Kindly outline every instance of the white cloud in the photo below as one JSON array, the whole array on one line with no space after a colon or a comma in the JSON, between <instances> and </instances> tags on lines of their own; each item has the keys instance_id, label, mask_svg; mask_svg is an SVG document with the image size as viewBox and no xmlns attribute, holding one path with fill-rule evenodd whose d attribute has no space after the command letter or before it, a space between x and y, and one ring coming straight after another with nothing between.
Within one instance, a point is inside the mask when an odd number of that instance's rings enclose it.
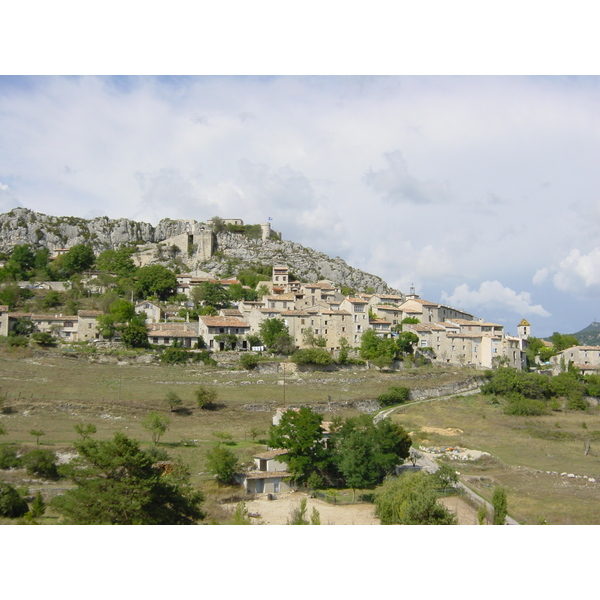
<instances>
[{"instance_id":1,"label":"white cloud","mask_svg":"<svg viewBox=\"0 0 600 600\"><path fill-rule=\"evenodd\" d=\"M596 247L590 252L584 255L577 249L571 250L567 257L560 261L556 268L553 278L553 282L557 289L564 291L575 291L583 286L585 288L594 288L600 285L600 248Z\"/></svg>"},{"instance_id":2,"label":"white cloud","mask_svg":"<svg viewBox=\"0 0 600 600\"><path fill-rule=\"evenodd\" d=\"M447 184L431 181L421 181L409 173L406 161L399 150L383 154L389 167L378 171L369 170L363 178L366 185L382 195L385 200L393 204L407 202L422 204L427 204L447 200L450 196Z\"/></svg>"},{"instance_id":3,"label":"white cloud","mask_svg":"<svg viewBox=\"0 0 600 600\"><path fill-rule=\"evenodd\" d=\"M458 285L450 296L442 291L442 301L451 305L472 311L484 311L489 314L495 310L504 310L521 315L535 315L548 318L551 314L538 304L533 306L530 292L522 292L518 293L508 287L503 286L499 281L486 281L481 283L478 290L471 290L467 284Z\"/></svg>"},{"instance_id":4,"label":"white cloud","mask_svg":"<svg viewBox=\"0 0 600 600\"><path fill-rule=\"evenodd\" d=\"M537 270L533 277L532 282L534 285L539 285L543 283L548 279L549 273L549 269L547 268L543 268L538 270Z\"/></svg>"}]
</instances>

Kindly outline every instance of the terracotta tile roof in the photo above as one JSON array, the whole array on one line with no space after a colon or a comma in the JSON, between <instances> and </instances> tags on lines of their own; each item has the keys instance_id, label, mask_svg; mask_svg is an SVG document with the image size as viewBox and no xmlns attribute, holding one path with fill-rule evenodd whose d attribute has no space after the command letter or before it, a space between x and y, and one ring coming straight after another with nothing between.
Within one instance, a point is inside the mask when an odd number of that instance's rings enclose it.
<instances>
[{"instance_id":1,"label":"terracotta tile roof","mask_svg":"<svg viewBox=\"0 0 600 600\"><path fill-rule=\"evenodd\" d=\"M104 313L101 311L85 310L81 310L79 311L78 312L78 316L83 317L96 317Z\"/></svg>"},{"instance_id":2,"label":"terracotta tile roof","mask_svg":"<svg viewBox=\"0 0 600 600\"><path fill-rule=\"evenodd\" d=\"M281 478L287 478L292 476L290 472L284 471L251 471L244 474L247 479L258 479Z\"/></svg>"},{"instance_id":3,"label":"terracotta tile roof","mask_svg":"<svg viewBox=\"0 0 600 600\"><path fill-rule=\"evenodd\" d=\"M283 294L267 296L267 300L270 301L295 301L296 299L296 294L290 293L286 294Z\"/></svg>"},{"instance_id":4,"label":"terracotta tile roof","mask_svg":"<svg viewBox=\"0 0 600 600\"><path fill-rule=\"evenodd\" d=\"M575 349L583 351L599 351L600 353L600 346L573 346L575 347L568 348L561 352L566 352L570 350L575 350Z\"/></svg>"},{"instance_id":5,"label":"terracotta tile roof","mask_svg":"<svg viewBox=\"0 0 600 600\"><path fill-rule=\"evenodd\" d=\"M493 323L475 320L461 319L449 319L448 322L454 323L458 324L462 326L486 326L503 327L502 325Z\"/></svg>"},{"instance_id":6,"label":"terracotta tile roof","mask_svg":"<svg viewBox=\"0 0 600 600\"><path fill-rule=\"evenodd\" d=\"M269 460L282 455L288 454L289 451L287 449L278 448L274 449L268 450L259 454L254 455L254 459L255 458L266 460Z\"/></svg>"},{"instance_id":7,"label":"terracotta tile roof","mask_svg":"<svg viewBox=\"0 0 600 600\"><path fill-rule=\"evenodd\" d=\"M366 304L369 303L365 300L361 298L356 298L348 297L345 299L354 304Z\"/></svg>"},{"instance_id":8,"label":"terracotta tile roof","mask_svg":"<svg viewBox=\"0 0 600 600\"><path fill-rule=\"evenodd\" d=\"M415 302L423 306L431 306L435 307L440 306L439 304L428 301L423 299L417 298L411 298L406 300L405 304L409 302Z\"/></svg>"},{"instance_id":9,"label":"terracotta tile roof","mask_svg":"<svg viewBox=\"0 0 600 600\"><path fill-rule=\"evenodd\" d=\"M241 320L234 317L206 316L200 316L200 318L205 325L213 327L233 327L248 328L251 326L246 322Z\"/></svg>"},{"instance_id":10,"label":"terracotta tile roof","mask_svg":"<svg viewBox=\"0 0 600 600\"><path fill-rule=\"evenodd\" d=\"M387 321L384 319L377 319L371 320L370 318L369 323L372 324L386 324L391 325L391 322Z\"/></svg>"},{"instance_id":11,"label":"terracotta tile roof","mask_svg":"<svg viewBox=\"0 0 600 600\"><path fill-rule=\"evenodd\" d=\"M242 313L237 309L221 309L220 313L221 312L222 316L230 316L241 317Z\"/></svg>"},{"instance_id":12,"label":"terracotta tile roof","mask_svg":"<svg viewBox=\"0 0 600 600\"><path fill-rule=\"evenodd\" d=\"M18 313L9 313L8 316L13 318L28 317L32 320L41 321L39 320L48 321L52 320L61 321L78 321L78 317L75 315L62 315L62 316L53 314L51 315L44 314L24 313Z\"/></svg>"},{"instance_id":13,"label":"terracotta tile roof","mask_svg":"<svg viewBox=\"0 0 600 600\"><path fill-rule=\"evenodd\" d=\"M199 337L199 333L192 331L188 331L180 329L152 329L150 326L148 330L148 335L154 337L165 337L190 338Z\"/></svg>"}]
</instances>

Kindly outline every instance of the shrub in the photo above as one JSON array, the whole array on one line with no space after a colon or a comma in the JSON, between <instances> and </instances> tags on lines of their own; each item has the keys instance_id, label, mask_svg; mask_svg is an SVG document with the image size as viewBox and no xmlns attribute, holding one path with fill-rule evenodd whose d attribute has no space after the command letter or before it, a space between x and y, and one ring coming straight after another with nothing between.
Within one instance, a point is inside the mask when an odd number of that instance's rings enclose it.
<instances>
[{"instance_id":1,"label":"shrub","mask_svg":"<svg viewBox=\"0 0 600 600\"><path fill-rule=\"evenodd\" d=\"M33 474L50 479L56 479L59 477L56 463L57 457L51 450L43 449L36 449L24 455L22 458L23 463L28 473Z\"/></svg>"},{"instance_id":2,"label":"shrub","mask_svg":"<svg viewBox=\"0 0 600 600\"><path fill-rule=\"evenodd\" d=\"M334 361L330 353L322 348L316 347L314 348L308 348L295 351L291 357L292 361L298 364L304 364L327 365L332 364Z\"/></svg>"},{"instance_id":3,"label":"shrub","mask_svg":"<svg viewBox=\"0 0 600 600\"><path fill-rule=\"evenodd\" d=\"M20 468L22 465L22 461L17 455L17 449L13 447L12 446L0 446L0 469Z\"/></svg>"},{"instance_id":4,"label":"shrub","mask_svg":"<svg viewBox=\"0 0 600 600\"><path fill-rule=\"evenodd\" d=\"M574 396L569 397L567 404L567 408L573 410L587 410L588 406L587 402L581 397L577 395L572 395Z\"/></svg>"},{"instance_id":5,"label":"shrub","mask_svg":"<svg viewBox=\"0 0 600 600\"><path fill-rule=\"evenodd\" d=\"M231 484L235 483L235 474L238 467L238 460L234 453L230 450L219 445L217 445L206 453L206 467L216 478L221 484Z\"/></svg>"},{"instance_id":6,"label":"shrub","mask_svg":"<svg viewBox=\"0 0 600 600\"><path fill-rule=\"evenodd\" d=\"M545 414L547 412L545 403L543 401L527 398L519 394L513 394L508 397L508 402L504 409L504 413L508 415L527 416L537 416Z\"/></svg>"},{"instance_id":7,"label":"shrub","mask_svg":"<svg viewBox=\"0 0 600 600\"><path fill-rule=\"evenodd\" d=\"M160 359L162 363L170 365L179 364L183 364L187 362L190 357L189 352L182 348L173 347L169 347L161 354Z\"/></svg>"},{"instance_id":8,"label":"shrub","mask_svg":"<svg viewBox=\"0 0 600 600\"><path fill-rule=\"evenodd\" d=\"M24 516L29 511L27 503L13 486L7 483L0 482L0 516L11 518L16 518Z\"/></svg>"},{"instance_id":9,"label":"shrub","mask_svg":"<svg viewBox=\"0 0 600 600\"><path fill-rule=\"evenodd\" d=\"M380 395L377 399L381 406L389 406L402 403L408 401L410 396L410 388L403 386L390 386L387 392Z\"/></svg>"},{"instance_id":10,"label":"shrub","mask_svg":"<svg viewBox=\"0 0 600 600\"><path fill-rule=\"evenodd\" d=\"M56 345L56 341L54 337L50 333L46 332L36 332L31 335L31 339L41 346L44 347L52 347Z\"/></svg>"},{"instance_id":11,"label":"shrub","mask_svg":"<svg viewBox=\"0 0 600 600\"><path fill-rule=\"evenodd\" d=\"M210 352L205 350L199 352L191 353L190 357L192 361L197 363L201 362L207 366L216 366L217 362L212 358Z\"/></svg>"},{"instance_id":12,"label":"shrub","mask_svg":"<svg viewBox=\"0 0 600 600\"><path fill-rule=\"evenodd\" d=\"M24 347L28 345L28 338L24 336L20 335L8 335L8 345L11 347Z\"/></svg>"},{"instance_id":13,"label":"shrub","mask_svg":"<svg viewBox=\"0 0 600 600\"><path fill-rule=\"evenodd\" d=\"M200 386L194 393L198 405L201 409L208 410L214 410L216 406L217 393L215 389L204 387L206 386Z\"/></svg>"},{"instance_id":14,"label":"shrub","mask_svg":"<svg viewBox=\"0 0 600 600\"><path fill-rule=\"evenodd\" d=\"M252 370L255 369L259 362L257 355L247 353L242 355L240 359L240 363L242 367L248 370Z\"/></svg>"}]
</instances>

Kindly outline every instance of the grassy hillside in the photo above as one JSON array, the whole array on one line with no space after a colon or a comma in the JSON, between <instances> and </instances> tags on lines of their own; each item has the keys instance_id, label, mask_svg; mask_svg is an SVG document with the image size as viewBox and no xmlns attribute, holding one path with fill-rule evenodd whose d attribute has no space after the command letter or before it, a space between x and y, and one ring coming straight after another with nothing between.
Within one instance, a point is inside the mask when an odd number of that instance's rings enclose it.
<instances>
[{"instance_id":1,"label":"grassy hillside","mask_svg":"<svg viewBox=\"0 0 600 600\"><path fill-rule=\"evenodd\" d=\"M464 370L424 367L388 374L371 371L303 374L286 378L285 389L280 375L204 366L167 366L135 362L136 353L124 353L99 359L66 354L58 350L38 351L0 347L0 397L4 397L4 414L0 414L0 421L7 430L0 443L33 449L37 443L29 431L36 428L45 431L40 447L64 454L72 452L77 435L73 428L78 423L93 423L98 429L96 437L106 440L119 430L151 446L150 434L140 425L143 418L154 409L170 417L171 424L159 446L189 464L194 482L208 494L209 519L223 519L218 499L240 493L217 488L205 471L205 453L220 439L215 434L225 432L233 437L232 449L243 463L261 448L258 440L266 434L275 408L283 404L284 389L286 406L306 404L322 409L325 420L357 414L355 409L346 406L327 412L328 402L372 400L392 385L426 388L466 379L472 373ZM568 478L560 473L600 478L600 412L597 407L584 411L557 411L543 417L521 417L504 415L501 405L492 405L484 396L467 396L401 407L392 417L413 433L414 445L455 445L488 452L493 456L474 462L452 463L471 487L489 499L496 485L507 486L510 514L523 523L536 523L541 520L556 524L600 523L600 485L583 478ZM64 480L52 485L19 471L0 471L0 479L27 486L33 494L40 488L48 498L70 484ZM201 384L217 387L219 410L205 412L194 405L193 391ZM187 410L170 414L164 398L170 389L180 395ZM437 429L460 429L456 436L443 436ZM584 442L591 441L591 452L584 456ZM258 405L267 410L249 410L247 405Z\"/></svg>"}]
</instances>

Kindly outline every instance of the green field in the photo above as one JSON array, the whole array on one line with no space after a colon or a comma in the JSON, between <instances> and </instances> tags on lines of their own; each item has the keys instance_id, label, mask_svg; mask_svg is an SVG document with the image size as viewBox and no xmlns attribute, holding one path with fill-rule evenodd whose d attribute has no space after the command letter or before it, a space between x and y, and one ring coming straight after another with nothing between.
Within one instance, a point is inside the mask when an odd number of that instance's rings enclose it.
<instances>
[{"instance_id":1,"label":"green field","mask_svg":"<svg viewBox=\"0 0 600 600\"><path fill-rule=\"evenodd\" d=\"M320 408L325 420L358 414L355 408L338 404L328 411L328 402L337 403L372 400L392 385L426 388L465 379L474 372L451 369L424 367L388 374L366 370L288 375L283 386L282 375L200 365L174 366L136 362L135 353L104 357L99 353L91 357L53 350L44 351L1 347L0 352L0 395L4 400L0 421L8 432L0 441L26 448L35 448L35 439L28 431L42 429L41 447L61 453L72 451L77 435L73 427L80 423L93 423L99 429L95 437L106 440L119 430L149 446L152 440L140 423L150 411L161 411L171 419L170 427L160 441L160 446L189 465L193 481L206 490L210 518L218 522L223 516L217 501L236 492L217 488L205 473L205 454L219 439L213 434L223 432L231 435L235 445L230 446L244 463L260 448L259 439L266 436L274 410L285 402L287 406L306 404ZM600 412L596 407L586 411L560 411L544 417L519 417L503 415L501 405L493 405L482 396L468 396L401 407L392 417L413 433L415 445L458 445L491 453L492 458L456 465L466 483L489 500L496 484L508 488L509 513L523 523L600 523L600 485L582 479L546 474L546 470L600 478ZM24 477L31 491L41 487L49 497L69 484L62 480L55 484L43 484L20 472L0 471L0 478L19 484ZM198 385L217 387L219 410L207 411L195 407L193 394ZM181 397L187 410L171 414L165 400L167 391L174 391ZM464 433L453 438L421 432L422 427L457 428ZM584 442L591 443L591 451L584 456ZM249 410L248 405L259 405L268 410Z\"/></svg>"}]
</instances>

